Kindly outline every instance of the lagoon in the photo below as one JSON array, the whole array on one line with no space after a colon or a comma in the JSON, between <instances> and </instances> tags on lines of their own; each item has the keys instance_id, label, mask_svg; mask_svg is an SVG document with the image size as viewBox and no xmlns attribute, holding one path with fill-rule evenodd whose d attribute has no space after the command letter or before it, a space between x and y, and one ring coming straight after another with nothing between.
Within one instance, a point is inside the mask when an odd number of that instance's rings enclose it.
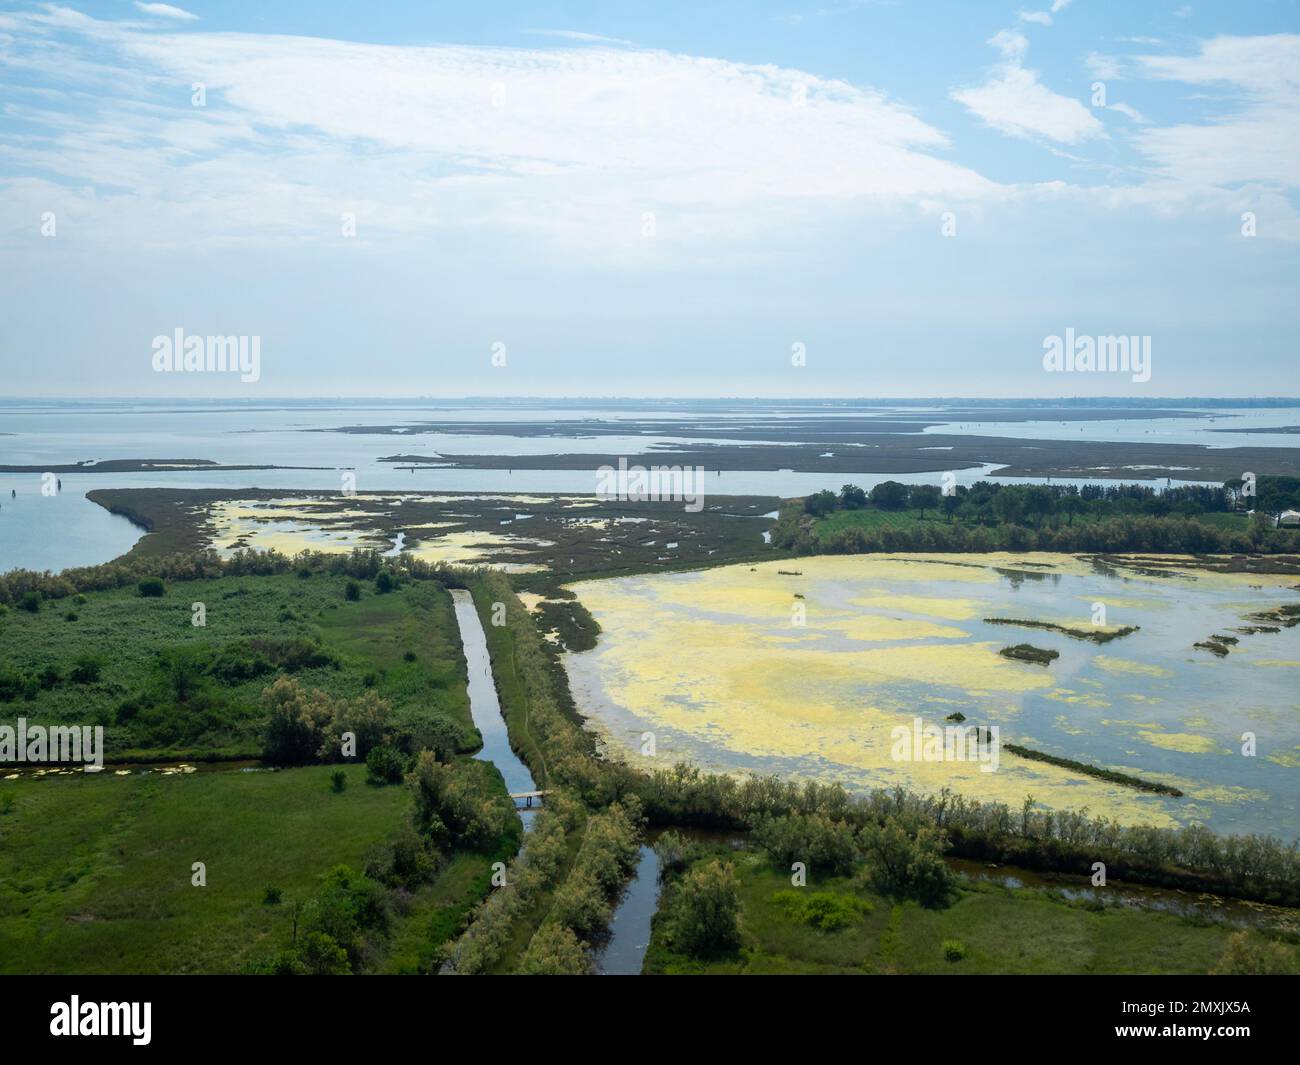
<instances>
[{"instance_id":1,"label":"lagoon","mask_svg":"<svg viewBox=\"0 0 1300 1065\"><path fill-rule=\"evenodd\" d=\"M595 650L565 656L577 702L609 752L650 768L686 759L712 770L775 772L797 778L837 781L857 790L904 785L933 793L944 787L1019 807L1027 795L1052 808L1088 809L1127 822L1170 826L1200 822L1222 832L1264 832L1294 840L1300 810L1300 627L1244 636L1223 659L1193 644L1247 625L1245 614L1300 600L1295 578L1215 573L1183 567L1110 566L1070 555L894 555L817 557L682 573L585 581L571 586L603 629ZM892 730L919 718L941 727L951 714L963 714L967 725L999 726L1002 741L1170 784L1186 793L1182 798L1151 794L1002 751L998 772L982 772L980 762L894 761ZM1107 627L1138 625L1138 631L1102 645L1055 632L989 623L986 618L1031 619L1087 630L1101 604ZM1047 667L1001 657L998 650L1024 641L1061 655ZM1256 755L1241 753L1246 733L1255 736ZM654 756L642 756L646 733L653 737Z\"/></svg>"}]
</instances>

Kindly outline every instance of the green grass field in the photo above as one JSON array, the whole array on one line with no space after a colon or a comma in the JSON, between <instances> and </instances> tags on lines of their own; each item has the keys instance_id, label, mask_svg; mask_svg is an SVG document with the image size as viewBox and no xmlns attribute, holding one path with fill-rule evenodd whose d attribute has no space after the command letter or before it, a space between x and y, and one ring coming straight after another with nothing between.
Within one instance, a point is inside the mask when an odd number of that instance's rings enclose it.
<instances>
[{"instance_id":1,"label":"green grass field","mask_svg":"<svg viewBox=\"0 0 1300 1065\"><path fill-rule=\"evenodd\" d=\"M657 919L644 971L664 973L846 973L1029 973L1209 973L1222 956L1234 927L1218 924L1200 924L1174 915L1135 909L1094 910L1065 902L1043 891L964 881L959 899L945 910L928 910L913 902L898 903L855 889L847 878L824 879L797 890L851 896L869 909L845 928L827 932L789 917L777 894L792 890L788 874L775 871L761 854L724 852L735 865L739 886L743 946L734 956L703 962L672 953L665 947L662 921ZM944 942L960 941L966 953L959 961L946 960Z\"/></svg>"},{"instance_id":2,"label":"green grass field","mask_svg":"<svg viewBox=\"0 0 1300 1065\"><path fill-rule=\"evenodd\" d=\"M357 697L370 685L393 706L398 722L415 722L428 715L445 715L461 725L467 749L479 743L469 715L464 662L449 594L431 582L411 583L389 594L377 594L372 583L362 582L359 602L345 599L346 579L317 573L306 579L291 574L170 583L161 598L143 598L134 587L45 602L36 614L13 608L0 617L0 674L34 676L51 666L59 677L53 685L0 701L0 721L22 716L35 723L104 725L106 757L115 761L257 757L261 750L261 692L274 678L274 672L243 679L202 680L197 693L182 703L168 690L166 657L180 653L218 654L254 641L319 643L333 662L299 669L294 673L303 686L322 689L337 697ZM79 683L71 676L79 657L92 655L101 667L96 680ZM192 625L194 603L204 604L206 625Z\"/></svg>"},{"instance_id":3,"label":"green grass field","mask_svg":"<svg viewBox=\"0 0 1300 1065\"><path fill-rule=\"evenodd\" d=\"M322 873L339 863L359 868L368 851L398 830L409 818L410 799L406 788L366 786L364 765L345 766L349 786L340 794L330 788L331 766L254 773L212 772L182 776L82 777L2 782L0 793L16 797L10 810L0 814L0 971L15 973L235 973L248 961L285 946L291 937L290 905L314 892ZM262 904L267 885L281 888L285 901L277 907ZM191 886L193 862L205 862L207 887Z\"/></svg>"}]
</instances>

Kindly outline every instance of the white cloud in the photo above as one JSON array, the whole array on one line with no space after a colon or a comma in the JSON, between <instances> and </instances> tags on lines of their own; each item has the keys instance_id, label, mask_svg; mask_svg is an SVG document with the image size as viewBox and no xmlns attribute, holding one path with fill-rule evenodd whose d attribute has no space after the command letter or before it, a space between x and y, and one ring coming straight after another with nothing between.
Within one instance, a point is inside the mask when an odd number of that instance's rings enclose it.
<instances>
[{"instance_id":1,"label":"white cloud","mask_svg":"<svg viewBox=\"0 0 1300 1065\"><path fill-rule=\"evenodd\" d=\"M550 37L575 41L583 43L596 43L626 45L632 45L634 42L620 38L610 37L594 33L570 30L528 29L522 32L530 35Z\"/></svg>"},{"instance_id":2,"label":"white cloud","mask_svg":"<svg viewBox=\"0 0 1300 1065\"><path fill-rule=\"evenodd\" d=\"M1221 36L1202 43L1199 54L1188 56L1139 56L1136 61L1150 77L1188 84L1226 88L1235 96L1239 108L1203 123L1186 123L1146 130L1136 135L1135 144L1164 175L1188 183L1220 186L1248 182L1261 182L1288 189L1300 186L1300 35L1282 34L1268 36L1240 37Z\"/></svg>"},{"instance_id":3,"label":"white cloud","mask_svg":"<svg viewBox=\"0 0 1300 1065\"><path fill-rule=\"evenodd\" d=\"M1052 19L1050 13L1043 11L1020 11L1018 15L1019 20L1024 22L1045 25L1052 25Z\"/></svg>"},{"instance_id":4,"label":"white cloud","mask_svg":"<svg viewBox=\"0 0 1300 1065\"><path fill-rule=\"evenodd\" d=\"M363 230L406 236L442 227L524 227L570 243L646 245L640 235L642 213L656 212L660 244L676 237L762 239L755 220L797 226L844 211L962 201L999 194L1000 186L941 156L950 145L945 134L879 92L793 70L655 51L603 47L541 50L460 46L385 46L310 38L234 33L156 33L51 9L21 19L17 45L3 60L60 84L76 82L75 96L26 103L29 137L0 150L35 178L41 195L100 220L94 229L112 240L308 240L337 235L340 211L357 210ZM20 218L37 186L0 183L0 195ZM189 106L193 82L206 85L207 107Z\"/></svg>"},{"instance_id":5,"label":"white cloud","mask_svg":"<svg viewBox=\"0 0 1300 1065\"><path fill-rule=\"evenodd\" d=\"M146 2L135 1L134 6L140 11L150 15L179 20L197 20L199 16L178 7L164 3Z\"/></svg>"},{"instance_id":6,"label":"white cloud","mask_svg":"<svg viewBox=\"0 0 1300 1065\"><path fill-rule=\"evenodd\" d=\"M988 42L1001 52L1005 60L993 69L983 85L954 91L950 95L991 127L1007 134L1020 137L1044 137L1058 143L1075 144L1104 133L1104 128L1092 113L1077 100L1056 93L1042 84L1036 72L1021 65L1029 43L1019 31L1003 30L993 36Z\"/></svg>"},{"instance_id":7,"label":"white cloud","mask_svg":"<svg viewBox=\"0 0 1300 1065\"><path fill-rule=\"evenodd\" d=\"M1134 108L1124 103L1115 103L1107 105L1109 109L1124 115L1134 122L1141 124L1148 124L1150 120Z\"/></svg>"}]
</instances>

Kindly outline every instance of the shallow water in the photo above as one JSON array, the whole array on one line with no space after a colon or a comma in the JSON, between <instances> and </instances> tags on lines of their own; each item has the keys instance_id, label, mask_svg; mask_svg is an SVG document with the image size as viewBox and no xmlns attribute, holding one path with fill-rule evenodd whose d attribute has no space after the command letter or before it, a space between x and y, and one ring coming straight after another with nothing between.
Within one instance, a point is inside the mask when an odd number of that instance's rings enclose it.
<instances>
[{"instance_id":1,"label":"shallow water","mask_svg":"<svg viewBox=\"0 0 1300 1065\"><path fill-rule=\"evenodd\" d=\"M1296 581L1187 571L1172 576L1100 569L1069 556L911 556L826 557L686 573L585 582L572 586L603 628L595 650L565 657L579 704L612 751L651 766L684 759L721 771L753 770L840 782L859 789L906 784L929 792L944 787L1018 807L1028 793L1047 806L1090 810L1126 821L1171 825L1201 821L1220 831L1263 831L1292 840L1300 833L1300 629L1247 636L1222 660L1192 644L1243 625L1243 613L1300 599ZM1154 795L1002 752L995 772L975 761L899 760L893 730L916 719L941 727L956 712L970 725L997 726L1003 741L1172 784L1186 793L1182 798ZM1100 645L1043 630L989 624L988 617L1039 619L1088 629L1097 603L1104 606L1108 626L1140 625L1135 634ZM1049 667L1007 660L997 650L1021 642L1060 652ZM1242 755L1242 734L1256 735L1257 756ZM647 733L654 737L654 758L639 754Z\"/></svg>"},{"instance_id":2,"label":"shallow water","mask_svg":"<svg viewBox=\"0 0 1300 1065\"><path fill-rule=\"evenodd\" d=\"M474 758L493 763L502 774L509 792L513 794L536 791L537 787L528 769L510 747L506 723L501 710L492 674L486 639L470 593L462 589L452 589L454 608L462 638L468 671L468 689L472 718L482 737L483 746ZM533 807L519 811L526 829L530 828L536 810L541 804L541 799L533 799Z\"/></svg>"},{"instance_id":3,"label":"shallow water","mask_svg":"<svg viewBox=\"0 0 1300 1065\"><path fill-rule=\"evenodd\" d=\"M661 409L619 404L581 408L501 402L473 405L430 402L419 404L284 402L198 404L73 401L0 406L0 463L41 466L113 459L205 459L224 464L300 466L304 469L62 474L62 493L55 499L40 496L40 474L0 474L0 572L17 567L55 570L107 561L129 550L142 531L83 498L92 489L130 487L219 488L287 488L339 492L344 470L354 473L357 491L595 492L595 470L453 470L436 467L405 472L377 460L396 454L480 453L484 454L637 453L659 444L708 441L705 434L601 436L583 435L582 418L697 418L704 409ZM1183 440L1227 447L1235 444L1296 446L1297 437L1219 436L1206 430L1229 425L1279 425L1300 423L1300 411L1215 412L1215 422L1183 418L1094 423L951 423L929 431L1011 436L1059 436L1081 440ZM787 497L840 487L847 480L867 488L889 478L907 483L937 483L938 474L883 474L866 469L857 474L778 471L709 471L707 490L712 495L774 494ZM550 421L567 423L556 436L349 433L311 431L354 425L382 426L436 419L446 421ZM779 409L722 406L709 415L739 422L781 414ZM955 473L958 485L996 477L988 466ZM887 408L867 411L821 412L893 417ZM936 416L911 407L898 413L909 420ZM19 496L11 512L10 491Z\"/></svg>"},{"instance_id":4,"label":"shallow water","mask_svg":"<svg viewBox=\"0 0 1300 1065\"><path fill-rule=\"evenodd\" d=\"M652 921L658 906L659 888L659 860L652 846L644 843L641 847L637 867L615 909L610 926L610 938L597 955L597 973L601 975L640 975L650 939Z\"/></svg>"}]
</instances>

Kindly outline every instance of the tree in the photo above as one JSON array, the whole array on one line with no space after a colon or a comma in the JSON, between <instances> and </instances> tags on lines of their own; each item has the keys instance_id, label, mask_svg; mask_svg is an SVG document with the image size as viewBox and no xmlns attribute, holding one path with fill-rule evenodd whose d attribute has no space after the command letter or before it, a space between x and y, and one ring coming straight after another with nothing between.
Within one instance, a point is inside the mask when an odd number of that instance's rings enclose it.
<instances>
[{"instance_id":1,"label":"tree","mask_svg":"<svg viewBox=\"0 0 1300 1065\"><path fill-rule=\"evenodd\" d=\"M942 498L941 490L936 485L916 485L911 488L909 494L909 503L912 508L920 509L922 519L927 509L933 509L938 507Z\"/></svg>"},{"instance_id":2,"label":"tree","mask_svg":"<svg viewBox=\"0 0 1300 1065\"><path fill-rule=\"evenodd\" d=\"M808 497L805 501L805 512L815 517L820 517L830 513L834 510L837 504L838 498L834 493L828 490L822 490Z\"/></svg>"},{"instance_id":3,"label":"tree","mask_svg":"<svg viewBox=\"0 0 1300 1065\"><path fill-rule=\"evenodd\" d=\"M870 493L870 500L872 504L886 510L896 510L904 508L907 504L909 493L908 487L900 482L892 481L885 481L873 487Z\"/></svg>"},{"instance_id":4,"label":"tree","mask_svg":"<svg viewBox=\"0 0 1300 1065\"><path fill-rule=\"evenodd\" d=\"M558 923L550 923L543 926L533 937L520 963L518 973L525 975L587 975L591 970L591 959L584 947L572 930Z\"/></svg>"},{"instance_id":5,"label":"tree","mask_svg":"<svg viewBox=\"0 0 1300 1065\"><path fill-rule=\"evenodd\" d=\"M847 509L859 509L867 504L867 493L861 488L852 484L847 484L842 487L840 495L840 504Z\"/></svg>"},{"instance_id":6,"label":"tree","mask_svg":"<svg viewBox=\"0 0 1300 1065\"><path fill-rule=\"evenodd\" d=\"M734 949L740 942L738 920L739 902L733 866L716 859L707 864L694 867L681 878L673 900L672 933L674 945L689 955L700 957L716 956Z\"/></svg>"},{"instance_id":7,"label":"tree","mask_svg":"<svg viewBox=\"0 0 1300 1065\"><path fill-rule=\"evenodd\" d=\"M301 961L312 975L348 975L351 971L346 951L330 935L314 930L304 936L300 954Z\"/></svg>"},{"instance_id":8,"label":"tree","mask_svg":"<svg viewBox=\"0 0 1300 1065\"><path fill-rule=\"evenodd\" d=\"M890 818L881 824L868 824L862 828L859 838L860 844L867 857L866 879L872 890L888 897L913 899L929 907L945 907L954 889L954 877L942 858L948 844L945 836L934 826L918 824L912 832L896 818Z\"/></svg>"}]
</instances>

